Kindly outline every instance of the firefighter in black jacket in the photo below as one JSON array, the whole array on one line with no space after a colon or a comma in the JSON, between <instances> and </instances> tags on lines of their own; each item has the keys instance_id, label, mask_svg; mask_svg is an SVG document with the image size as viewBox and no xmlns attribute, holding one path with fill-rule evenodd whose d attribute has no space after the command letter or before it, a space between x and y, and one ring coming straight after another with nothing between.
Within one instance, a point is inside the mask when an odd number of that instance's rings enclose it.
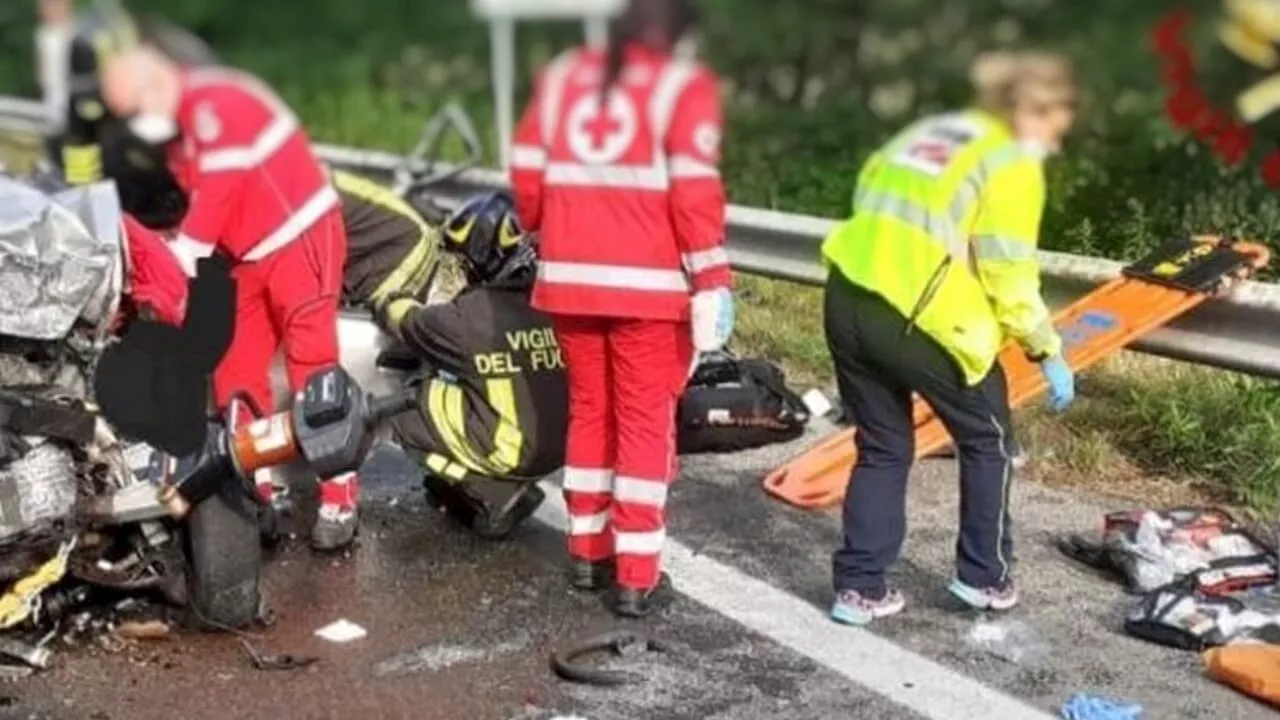
<instances>
[{"instance_id":1,"label":"firefighter in black jacket","mask_svg":"<svg viewBox=\"0 0 1280 720\"><path fill-rule=\"evenodd\" d=\"M562 358L548 319L530 306L529 297L536 272L536 251L532 240L520 231L509 196L497 192L471 199L448 219L442 229L445 251L460 255L469 285L449 303L427 306L413 298L395 297L380 307L377 315L384 330L400 340L422 363L420 412L402 415L392 423L397 443L422 463L429 498L482 537L502 538L538 507L544 496L535 482L563 466L563 440L567 425L567 385Z\"/></svg>"},{"instance_id":2,"label":"firefighter in black jacket","mask_svg":"<svg viewBox=\"0 0 1280 720\"><path fill-rule=\"evenodd\" d=\"M66 183L83 186L109 177L116 182L123 210L150 229L161 230L179 224L187 208L187 198L168 169L163 148L145 142L131 132L128 121L109 114L101 98L99 54L141 42L152 44L177 62L192 67L213 64L212 52L197 40L172 27L159 34L154 23L139 24L132 16L109 4L84 9L76 18L74 31L68 42L67 68L70 90L61 134L51 143L56 152L50 159L62 171ZM170 42L175 37L183 39L180 43Z\"/></svg>"},{"instance_id":3,"label":"firefighter in black jacket","mask_svg":"<svg viewBox=\"0 0 1280 720\"><path fill-rule=\"evenodd\" d=\"M343 218L348 238L348 249L343 281L343 299L345 303L371 309L381 306L393 295L425 299L438 265L439 232L413 207L389 188L365 177L346 171L330 169L330 180L341 197Z\"/></svg>"}]
</instances>

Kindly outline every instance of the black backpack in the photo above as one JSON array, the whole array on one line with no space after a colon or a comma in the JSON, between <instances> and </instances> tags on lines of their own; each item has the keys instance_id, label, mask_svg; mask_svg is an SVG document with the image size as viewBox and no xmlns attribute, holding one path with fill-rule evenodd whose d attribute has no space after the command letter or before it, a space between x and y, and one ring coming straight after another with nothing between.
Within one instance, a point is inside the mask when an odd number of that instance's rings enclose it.
<instances>
[{"instance_id":1,"label":"black backpack","mask_svg":"<svg viewBox=\"0 0 1280 720\"><path fill-rule=\"evenodd\" d=\"M680 454L725 453L790 441L802 434L811 414L803 401L787 387L782 369L766 360L739 358L727 351L703 354L680 400L678 410L678 450Z\"/></svg>"}]
</instances>

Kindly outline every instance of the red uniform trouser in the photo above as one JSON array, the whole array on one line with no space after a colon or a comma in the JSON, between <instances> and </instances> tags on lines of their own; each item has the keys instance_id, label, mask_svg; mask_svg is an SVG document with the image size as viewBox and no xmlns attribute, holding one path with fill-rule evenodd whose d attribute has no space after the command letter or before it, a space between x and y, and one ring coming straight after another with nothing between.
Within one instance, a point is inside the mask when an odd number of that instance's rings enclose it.
<instances>
[{"instance_id":1,"label":"red uniform trouser","mask_svg":"<svg viewBox=\"0 0 1280 720\"><path fill-rule=\"evenodd\" d=\"M571 557L591 561L615 559L615 582L625 588L648 589L657 583L665 534L665 509L668 487L677 475L676 405L685 385L693 350L688 323L570 316L554 316L554 328L565 362L569 386L569 423L564 474L564 490L569 517L568 550Z\"/></svg>"},{"instance_id":2,"label":"red uniform trouser","mask_svg":"<svg viewBox=\"0 0 1280 720\"><path fill-rule=\"evenodd\" d=\"M236 318L232 341L213 378L215 401L220 409L226 410L236 393L246 393L264 414L274 412L276 405L270 381L270 369L276 353L283 345L287 375L291 391L298 392L313 373L339 363L337 331L338 310L346 255L346 237L340 209L334 208L292 243L260 260L237 265L232 271L236 282Z\"/></svg>"}]
</instances>

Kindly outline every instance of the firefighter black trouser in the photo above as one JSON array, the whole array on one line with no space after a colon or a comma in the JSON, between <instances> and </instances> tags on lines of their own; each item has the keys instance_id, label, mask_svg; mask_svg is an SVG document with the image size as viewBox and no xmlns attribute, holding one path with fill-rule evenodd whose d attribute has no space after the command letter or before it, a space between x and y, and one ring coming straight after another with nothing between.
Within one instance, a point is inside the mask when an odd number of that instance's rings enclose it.
<instances>
[{"instance_id":1,"label":"firefighter black trouser","mask_svg":"<svg viewBox=\"0 0 1280 720\"><path fill-rule=\"evenodd\" d=\"M905 537L906 488L915 453L912 396L914 390L930 404L955 441L960 469L960 531L957 546L958 579L975 588L999 587L1009 582L1012 551L1008 505L1014 454L1005 376L999 365L976 386L966 387L960 368L941 346L917 327L906 333L908 319L880 297L855 286L834 268L826 285L824 319L827 342L835 364L841 397L855 426L858 457L844 501L842 546L833 556L835 591L854 590L876 597L885 592L885 570L896 561Z\"/></svg>"}]
</instances>

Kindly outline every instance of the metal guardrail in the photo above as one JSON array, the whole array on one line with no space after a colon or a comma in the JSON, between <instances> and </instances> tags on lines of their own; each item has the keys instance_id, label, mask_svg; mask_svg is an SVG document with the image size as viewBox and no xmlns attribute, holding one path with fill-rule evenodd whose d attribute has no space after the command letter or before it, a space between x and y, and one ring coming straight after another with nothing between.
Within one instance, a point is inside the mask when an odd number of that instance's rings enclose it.
<instances>
[{"instance_id":1,"label":"metal guardrail","mask_svg":"<svg viewBox=\"0 0 1280 720\"><path fill-rule=\"evenodd\" d=\"M1206 304L1133 345L1132 349L1149 354L1272 378L1280 378L1280 285L1246 281L1228 296ZM837 222L829 219L734 205L728 211L730 256L735 270L810 285L821 285L826 277L818 262L820 242ZM1045 294L1050 303L1059 307L1118 275L1124 263L1109 260L1041 250L1040 256ZM395 154L319 144L317 153L336 166L388 179L405 158ZM506 174L492 169L471 169L432 189L443 206L452 206L470 194L507 187ZM0 96L0 131L38 133L42 122L41 105L29 100Z\"/></svg>"}]
</instances>

